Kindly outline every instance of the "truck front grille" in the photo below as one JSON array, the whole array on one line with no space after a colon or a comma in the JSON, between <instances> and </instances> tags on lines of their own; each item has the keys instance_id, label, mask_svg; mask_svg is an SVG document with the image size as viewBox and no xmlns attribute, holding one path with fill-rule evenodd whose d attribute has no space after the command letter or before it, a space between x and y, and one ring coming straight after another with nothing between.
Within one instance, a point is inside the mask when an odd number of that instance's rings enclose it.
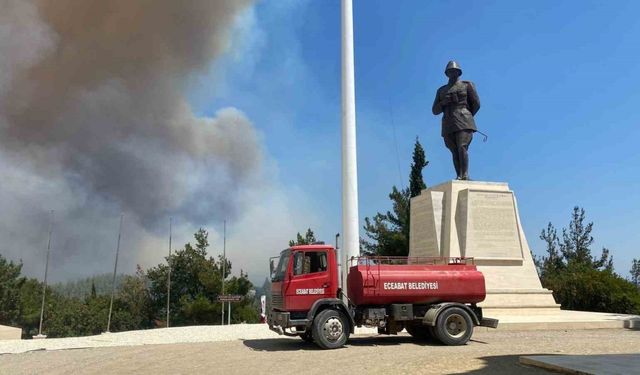
<instances>
[{"instance_id":1,"label":"truck front grille","mask_svg":"<svg viewBox=\"0 0 640 375\"><path fill-rule=\"evenodd\" d=\"M281 295L276 293L272 293L271 304L273 309L274 308L281 309L283 306L283 299Z\"/></svg>"}]
</instances>

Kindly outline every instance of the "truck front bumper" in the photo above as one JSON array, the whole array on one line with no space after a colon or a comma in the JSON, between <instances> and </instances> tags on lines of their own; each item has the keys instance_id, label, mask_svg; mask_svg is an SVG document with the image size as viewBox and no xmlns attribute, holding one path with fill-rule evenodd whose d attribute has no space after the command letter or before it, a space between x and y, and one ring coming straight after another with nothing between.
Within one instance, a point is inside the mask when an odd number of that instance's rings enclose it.
<instances>
[{"instance_id":1,"label":"truck front bumper","mask_svg":"<svg viewBox=\"0 0 640 375\"><path fill-rule=\"evenodd\" d=\"M481 326L491 328L497 328L499 321L498 319L486 318L481 318L479 326Z\"/></svg>"},{"instance_id":2,"label":"truck front bumper","mask_svg":"<svg viewBox=\"0 0 640 375\"><path fill-rule=\"evenodd\" d=\"M269 315L268 322L269 328L280 335L292 336L296 336L305 331L288 332L287 333L286 329L296 327L308 327L309 323L309 319L290 319L290 313L288 312L274 311L272 310Z\"/></svg>"}]
</instances>

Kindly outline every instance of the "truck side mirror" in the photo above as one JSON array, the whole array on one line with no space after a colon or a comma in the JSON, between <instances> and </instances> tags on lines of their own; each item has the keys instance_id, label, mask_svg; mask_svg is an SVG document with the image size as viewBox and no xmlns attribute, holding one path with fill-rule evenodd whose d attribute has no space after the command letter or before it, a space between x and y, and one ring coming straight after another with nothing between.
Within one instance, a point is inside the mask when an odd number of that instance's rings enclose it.
<instances>
[{"instance_id":1,"label":"truck side mirror","mask_svg":"<svg viewBox=\"0 0 640 375\"><path fill-rule=\"evenodd\" d=\"M275 259L270 259L270 275L273 275L275 267L274 260Z\"/></svg>"}]
</instances>

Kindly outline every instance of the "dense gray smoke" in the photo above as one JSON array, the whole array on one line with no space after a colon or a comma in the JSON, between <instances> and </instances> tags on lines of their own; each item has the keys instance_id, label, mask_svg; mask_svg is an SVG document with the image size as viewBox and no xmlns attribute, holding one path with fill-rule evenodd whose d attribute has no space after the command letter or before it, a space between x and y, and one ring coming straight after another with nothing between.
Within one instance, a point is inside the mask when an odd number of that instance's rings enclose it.
<instances>
[{"instance_id":1,"label":"dense gray smoke","mask_svg":"<svg viewBox=\"0 0 640 375\"><path fill-rule=\"evenodd\" d=\"M101 241L113 234L114 220L122 210L133 227L154 233L170 214L183 222L200 224L235 215L241 192L254 186L261 174L262 152L254 126L240 111L232 108L221 109L212 118L195 116L183 96L187 81L206 67L228 47L229 32L237 15L252 3L248 0L159 1L152 0L0 0L0 172L3 181L0 187L0 254L27 258L28 249L15 249L41 244L40 230L46 226L46 211L56 208L61 228L57 233L67 264L74 254L94 254L112 248L111 241Z\"/></svg>"}]
</instances>

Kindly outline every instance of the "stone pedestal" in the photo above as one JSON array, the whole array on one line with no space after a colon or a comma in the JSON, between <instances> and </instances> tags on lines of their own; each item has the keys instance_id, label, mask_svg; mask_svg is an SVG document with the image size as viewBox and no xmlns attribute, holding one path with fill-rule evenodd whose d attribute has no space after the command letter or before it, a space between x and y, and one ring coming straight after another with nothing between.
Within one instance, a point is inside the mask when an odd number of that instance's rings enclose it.
<instances>
[{"instance_id":1,"label":"stone pedestal","mask_svg":"<svg viewBox=\"0 0 640 375\"><path fill-rule=\"evenodd\" d=\"M434 256L451 257L473 257L478 268L485 276L487 292L487 299L479 305L488 313L517 309L535 309L536 313L559 311L559 305L555 303L551 291L542 287L520 221L515 196L506 183L471 181L449 181L422 191L421 195L411 199L410 257Z\"/></svg>"}]
</instances>

